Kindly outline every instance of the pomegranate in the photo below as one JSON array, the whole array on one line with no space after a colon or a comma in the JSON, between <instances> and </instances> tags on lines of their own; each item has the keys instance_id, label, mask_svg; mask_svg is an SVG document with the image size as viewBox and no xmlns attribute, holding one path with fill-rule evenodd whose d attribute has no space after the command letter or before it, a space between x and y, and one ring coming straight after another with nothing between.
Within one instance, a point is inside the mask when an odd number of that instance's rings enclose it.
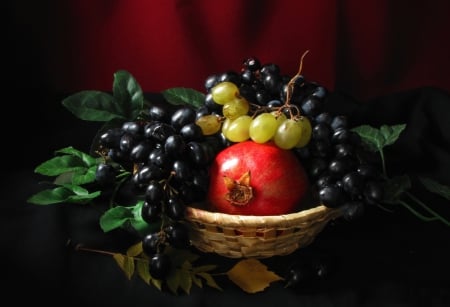
<instances>
[{"instance_id":1,"label":"pomegranate","mask_svg":"<svg viewBox=\"0 0 450 307\"><path fill-rule=\"evenodd\" d=\"M210 169L210 183L208 195L208 199L211 211L240 215L259 215L257 216L286 214L297 211L309 188L308 176L300 162L292 151L279 148L273 142L257 143L250 140L233 144L220 152L216 157Z\"/></svg>"}]
</instances>

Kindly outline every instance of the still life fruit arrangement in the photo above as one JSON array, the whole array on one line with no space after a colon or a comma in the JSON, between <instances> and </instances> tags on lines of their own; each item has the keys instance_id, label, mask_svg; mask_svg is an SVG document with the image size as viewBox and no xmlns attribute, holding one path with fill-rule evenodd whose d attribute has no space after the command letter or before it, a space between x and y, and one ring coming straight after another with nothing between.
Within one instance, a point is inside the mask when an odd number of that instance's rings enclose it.
<instances>
[{"instance_id":1,"label":"still life fruit arrangement","mask_svg":"<svg viewBox=\"0 0 450 307\"><path fill-rule=\"evenodd\" d=\"M112 256L127 278L138 276L146 283L163 291L188 294L193 286L206 286L223 290L213 277L217 274L225 275L245 292L252 293L263 291L273 282L282 282L287 289L301 282L303 274L294 263L283 277L272 271L261 262L265 258L288 255L309 245L330 221L337 219L351 221L361 216L368 206L388 207L392 205L401 205L422 220L441 222L450 226L450 222L409 193L411 182L408 176L387 177L383 149L395 142L406 128L404 124L376 128L366 125L351 127L346 116L325 111L329 91L321 85L307 79L302 73L304 53L296 76L284 76L277 65L272 63L262 64L255 56L245 59L240 70L214 74L205 79L205 93L181 86L161 91L161 100L148 100L137 82L129 72L122 70L115 72L112 92L82 91L63 99L62 105L81 120L98 122L103 124L93 138L90 152L83 152L71 146L57 150L55 156L36 167L35 172L53 179L46 188L30 197L27 202L38 205L75 204L96 206L107 203L98 225L105 233L119 229L131 233L135 239L126 251L105 251L77 244L71 247L78 251L96 252ZM216 264L196 264L202 253L212 253L237 261L233 268L218 273ZM430 191L450 200L450 188L428 178L421 178L421 182ZM323 274L323 268L316 267L315 275Z\"/></svg>"}]
</instances>

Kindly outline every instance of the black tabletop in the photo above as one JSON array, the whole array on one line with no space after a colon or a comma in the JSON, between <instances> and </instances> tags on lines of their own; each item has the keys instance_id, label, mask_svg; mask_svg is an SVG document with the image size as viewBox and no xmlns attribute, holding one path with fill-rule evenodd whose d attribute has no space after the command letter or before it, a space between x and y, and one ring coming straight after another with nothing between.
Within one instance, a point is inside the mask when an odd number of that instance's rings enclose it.
<instances>
[{"instance_id":1,"label":"black tabletop","mask_svg":"<svg viewBox=\"0 0 450 307\"><path fill-rule=\"evenodd\" d=\"M28 204L25 200L40 189L39 183L41 178L32 171L37 164L49 158L52 151L68 144L86 148L96 128L95 124L81 123L56 106L37 121L32 113L25 118L29 125L26 139L6 135L6 140L15 142L17 150L4 170L2 178L1 253L3 293L16 304L24 302L45 303L56 303L64 305L155 306L274 306L278 304L285 306L450 306L450 227L438 222L422 222L403 207L396 208L392 213L373 207L360 219L352 222L337 220L327 225L311 245L286 256L278 256L260 260L273 270L281 274L290 262L303 255L320 255L332 260L330 274L324 280L298 289L285 288L282 282L274 282L264 291L254 294L248 294L222 276L216 277L223 291L207 287L200 288L193 286L190 294L175 295L148 285L138 278L127 279L112 257L95 253L76 251L67 243L69 239L97 249L114 251L121 250L128 244L129 234L123 231L103 233L98 224L100 211L88 206L68 205L40 206ZM420 88L383 97L361 104L342 94L334 94L334 103L329 105L330 110L348 115L353 125L407 124L407 128L398 141L386 151L386 161L391 174L410 174L429 177L450 186L450 97L448 93L432 88ZM449 200L430 193L420 187L414 187L412 192L448 219L450 215ZM214 263L225 270L238 261L209 254L203 254L193 249L205 263Z\"/></svg>"}]
</instances>

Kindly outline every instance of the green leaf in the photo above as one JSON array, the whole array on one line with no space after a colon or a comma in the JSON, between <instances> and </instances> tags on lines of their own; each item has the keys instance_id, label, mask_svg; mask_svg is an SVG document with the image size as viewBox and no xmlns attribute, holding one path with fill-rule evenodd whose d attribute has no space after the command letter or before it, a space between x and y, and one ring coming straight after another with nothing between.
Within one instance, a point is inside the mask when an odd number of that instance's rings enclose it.
<instances>
[{"instance_id":1,"label":"green leaf","mask_svg":"<svg viewBox=\"0 0 450 307\"><path fill-rule=\"evenodd\" d=\"M117 105L112 95L98 91L82 91L65 98L62 102L63 106L79 118L86 121L91 121L106 122L116 118L125 118L121 110Z\"/></svg>"},{"instance_id":2,"label":"green leaf","mask_svg":"<svg viewBox=\"0 0 450 307\"><path fill-rule=\"evenodd\" d=\"M405 124L402 124L398 125L390 126L386 125L382 125L380 129L380 133L382 134L384 139L383 143L383 147L390 145L396 142L400 135L406 127L406 125Z\"/></svg>"},{"instance_id":3,"label":"green leaf","mask_svg":"<svg viewBox=\"0 0 450 307\"><path fill-rule=\"evenodd\" d=\"M141 215L142 207L144 203L144 201L138 201L132 209L133 218L128 220L132 228L140 234L143 235L147 234L147 233L155 231L156 229L160 227L160 223L149 224L145 221L143 219Z\"/></svg>"},{"instance_id":4,"label":"green leaf","mask_svg":"<svg viewBox=\"0 0 450 307\"><path fill-rule=\"evenodd\" d=\"M82 185L90 183L95 182L96 178L95 173L96 175L96 172L97 166L95 165L82 172L78 172L78 171L72 173L71 183L75 185Z\"/></svg>"},{"instance_id":5,"label":"green leaf","mask_svg":"<svg viewBox=\"0 0 450 307\"><path fill-rule=\"evenodd\" d=\"M179 87L175 88L171 88L166 90L162 92L163 97L170 103L174 105L190 105L196 109L200 107L204 104L205 94L202 93L190 88Z\"/></svg>"},{"instance_id":6,"label":"green leaf","mask_svg":"<svg viewBox=\"0 0 450 307\"><path fill-rule=\"evenodd\" d=\"M107 210L100 218L99 223L100 221L100 226L104 232L108 232L115 229L122 227L128 220L133 218L132 208L127 207L117 206Z\"/></svg>"},{"instance_id":7,"label":"green leaf","mask_svg":"<svg viewBox=\"0 0 450 307\"><path fill-rule=\"evenodd\" d=\"M114 253L113 256L114 259L125 274L128 279L130 280L134 273L135 268L134 259L134 258L118 253Z\"/></svg>"},{"instance_id":8,"label":"green leaf","mask_svg":"<svg viewBox=\"0 0 450 307\"><path fill-rule=\"evenodd\" d=\"M450 200L450 187L442 184L430 178L423 177L419 177L419 179L426 189L431 192L439 195L444 198L448 200Z\"/></svg>"},{"instance_id":9,"label":"green leaf","mask_svg":"<svg viewBox=\"0 0 450 307\"><path fill-rule=\"evenodd\" d=\"M393 144L399 137L402 131L406 128L406 124L401 124L392 126L384 125L379 129L373 127L369 125L363 125L353 128L352 131L356 132L361 138L364 144L367 145L368 149L372 151L380 151L386 146Z\"/></svg>"},{"instance_id":10,"label":"green leaf","mask_svg":"<svg viewBox=\"0 0 450 307\"><path fill-rule=\"evenodd\" d=\"M39 192L33 195L29 198L27 200L28 203L39 205L47 205L65 202L73 193L72 191L64 187L57 187L53 189L47 189Z\"/></svg>"},{"instance_id":11,"label":"green leaf","mask_svg":"<svg viewBox=\"0 0 450 307\"><path fill-rule=\"evenodd\" d=\"M128 72L124 70L118 70L114 75L113 89L113 93L114 101L120 110L119 114L123 117L127 119L132 120L136 119L143 108L144 102L144 96L142 90L140 86L134 77Z\"/></svg>"},{"instance_id":12,"label":"green leaf","mask_svg":"<svg viewBox=\"0 0 450 307\"><path fill-rule=\"evenodd\" d=\"M56 151L56 154L64 154L74 156L80 158L83 162L85 166L89 167L96 166L98 163L97 158L94 157L75 148L71 146L65 148L63 148Z\"/></svg>"},{"instance_id":13,"label":"green leaf","mask_svg":"<svg viewBox=\"0 0 450 307\"><path fill-rule=\"evenodd\" d=\"M64 173L78 171L83 171L86 167L83 161L79 157L67 155L62 156L58 156L44 162L39 165L34 169L36 173L48 176L56 176Z\"/></svg>"},{"instance_id":14,"label":"green leaf","mask_svg":"<svg viewBox=\"0 0 450 307\"><path fill-rule=\"evenodd\" d=\"M384 185L384 197L383 202L388 203L394 203L392 204L398 203L399 200L403 193L411 188L411 181L408 175L403 175L401 176L397 176L387 180Z\"/></svg>"}]
</instances>

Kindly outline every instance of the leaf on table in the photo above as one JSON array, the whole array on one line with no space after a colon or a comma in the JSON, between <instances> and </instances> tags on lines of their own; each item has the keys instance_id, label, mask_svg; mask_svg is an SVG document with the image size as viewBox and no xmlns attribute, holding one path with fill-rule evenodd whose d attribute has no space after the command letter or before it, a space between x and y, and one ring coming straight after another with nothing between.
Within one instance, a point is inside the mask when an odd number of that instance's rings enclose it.
<instances>
[{"instance_id":1,"label":"leaf on table","mask_svg":"<svg viewBox=\"0 0 450 307\"><path fill-rule=\"evenodd\" d=\"M118 265L122 270L125 274L128 279L131 279L134 273L135 268L134 259L134 258L118 253L115 253L114 252L113 257Z\"/></svg>"},{"instance_id":2,"label":"leaf on table","mask_svg":"<svg viewBox=\"0 0 450 307\"><path fill-rule=\"evenodd\" d=\"M229 279L237 285L246 292L250 293L254 293L262 291L270 285L274 281L282 280L282 278L273 272L268 270L266 266L257 259L250 258L239 261L235 266L226 273Z\"/></svg>"},{"instance_id":3,"label":"leaf on table","mask_svg":"<svg viewBox=\"0 0 450 307\"><path fill-rule=\"evenodd\" d=\"M448 200L450 200L450 187L442 184L430 178L424 177L419 177L419 179L426 189L431 192L439 195L443 197Z\"/></svg>"}]
</instances>

